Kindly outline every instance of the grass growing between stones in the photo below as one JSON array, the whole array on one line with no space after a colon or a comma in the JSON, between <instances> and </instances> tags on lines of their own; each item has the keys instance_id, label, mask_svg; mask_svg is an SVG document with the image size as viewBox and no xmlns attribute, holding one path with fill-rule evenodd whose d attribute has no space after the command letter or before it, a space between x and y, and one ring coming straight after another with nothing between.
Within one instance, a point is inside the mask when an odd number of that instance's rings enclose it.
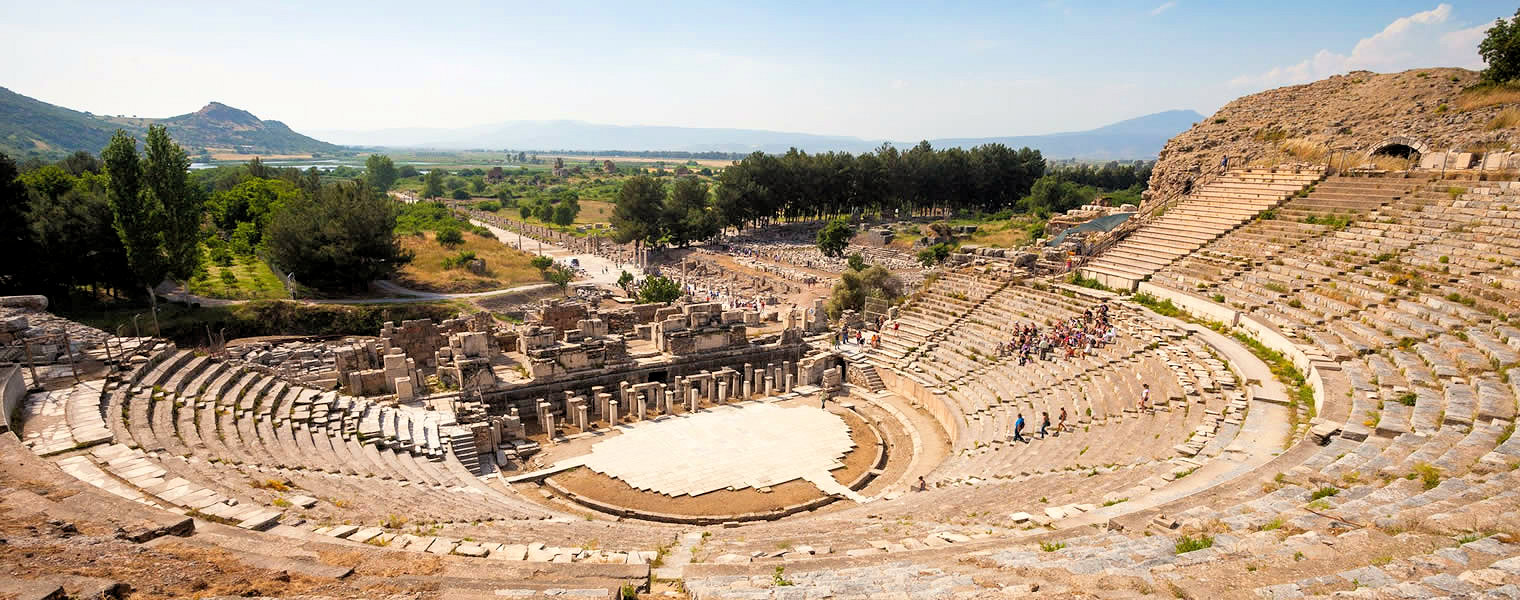
<instances>
[{"instance_id":1,"label":"grass growing between stones","mask_svg":"<svg viewBox=\"0 0 1520 600\"><path fill-rule=\"evenodd\" d=\"M1310 420L1315 416L1313 387L1309 385L1305 376L1286 356L1279 352L1271 349L1244 332L1236 331L1232 336L1268 365L1275 378L1289 390L1289 417L1290 431L1288 437L1284 441L1284 447L1291 445L1298 427L1305 416Z\"/></svg>"},{"instance_id":2,"label":"grass growing between stones","mask_svg":"<svg viewBox=\"0 0 1520 600\"><path fill-rule=\"evenodd\" d=\"M1197 538L1185 535L1178 539L1174 548L1176 554L1182 554L1212 547L1214 540L1213 536L1201 534Z\"/></svg>"}]
</instances>

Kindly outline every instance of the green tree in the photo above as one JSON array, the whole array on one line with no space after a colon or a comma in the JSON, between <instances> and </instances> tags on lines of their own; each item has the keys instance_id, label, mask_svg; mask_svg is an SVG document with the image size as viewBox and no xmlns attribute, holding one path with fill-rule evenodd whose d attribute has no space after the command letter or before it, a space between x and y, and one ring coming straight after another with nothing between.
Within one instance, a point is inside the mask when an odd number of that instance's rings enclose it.
<instances>
[{"instance_id":1,"label":"green tree","mask_svg":"<svg viewBox=\"0 0 1520 600\"><path fill-rule=\"evenodd\" d=\"M191 185L189 178L190 159L185 151L171 139L165 127L151 124L146 137L142 171L145 191L154 197L154 202L162 212L161 225L161 240L168 275L180 281L188 280L199 269L202 256L200 245L200 227L204 213L205 197L203 188Z\"/></svg>"},{"instance_id":2,"label":"green tree","mask_svg":"<svg viewBox=\"0 0 1520 600\"><path fill-rule=\"evenodd\" d=\"M470 193L465 190L461 189L456 189L451 193L452 198L456 200L467 200L471 198Z\"/></svg>"},{"instance_id":3,"label":"green tree","mask_svg":"<svg viewBox=\"0 0 1520 600\"><path fill-rule=\"evenodd\" d=\"M382 192L388 191L393 186L399 175L397 168L391 158L387 155L371 154L366 160L365 180L370 188Z\"/></svg>"},{"instance_id":4,"label":"green tree","mask_svg":"<svg viewBox=\"0 0 1520 600\"><path fill-rule=\"evenodd\" d=\"M566 293L569 283L573 280L574 276L573 272L568 268L560 265L555 265L543 271L542 274L545 280L556 285L561 289L562 293Z\"/></svg>"},{"instance_id":5,"label":"green tree","mask_svg":"<svg viewBox=\"0 0 1520 600\"><path fill-rule=\"evenodd\" d=\"M709 189L707 185L694 178L684 178L674 181L669 196L665 199L661 215L661 236L672 244L684 247L695 241L706 239L715 236L720 229L717 216L710 210L711 204Z\"/></svg>"},{"instance_id":6,"label":"green tree","mask_svg":"<svg viewBox=\"0 0 1520 600\"><path fill-rule=\"evenodd\" d=\"M560 226L568 226L573 224L575 220L577 212L576 207L570 203L563 202L554 208L553 223Z\"/></svg>"},{"instance_id":7,"label":"green tree","mask_svg":"<svg viewBox=\"0 0 1520 600\"><path fill-rule=\"evenodd\" d=\"M662 303L674 301L682 296L681 286L675 281L663 276L650 275L646 277L639 287L637 300L641 303Z\"/></svg>"},{"instance_id":8,"label":"green tree","mask_svg":"<svg viewBox=\"0 0 1520 600\"><path fill-rule=\"evenodd\" d=\"M836 257L842 256L844 251L854 234L853 230L845 218L836 218L827 223L819 232L817 236L817 247L825 256Z\"/></svg>"},{"instance_id":9,"label":"green tree","mask_svg":"<svg viewBox=\"0 0 1520 600\"><path fill-rule=\"evenodd\" d=\"M917 255L917 259L924 267L929 268L942 262L949 256L952 248L948 245L943 243L939 243L922 249Z\"/></svg>"},{"instance_id":10,"label":"green tree","mask_svg":"<svg viewBox=\"0 0 1520 600\"><path fill-rule=\"evenodd\" d=\"M859 271L864 270L867 266L864 259L860 253L856 252L851 254L847 258L847 267L852 270Z\"/></svg>"},{"instance_id":11,"label":"green tree","mask_svg":"<svg viewBox=\"0 0 1520 600\"><path fill-rule=\"evenodd\" d=\"M19 180L16 163L3 153L0 153L0 256L5 257L6 268L0 269L0 289L12 291L23 290L32 278L32 270L38 266L35 243L29 230L30 216L27 187Z\"/></svg>"},{"instance_id":12,"label":"green tree","mask_svg":"<svg viewBox=\"0 0 1520 600\"><path fill-rule=\"evenodd\" d=\"M429 199L442 197L444 193L444 170L435 168L428 172L425 178L424 183L423 197Z\"/></svg>"},{"instance_id":13,"label":"green tree","mask_svg":"<svg viewBox=\"0 0 1520 600\"><path fill-rule=\"evenodd\" d=\"M621 272L621 273L616 283L624 292L625 296L631 294L631 288L635 281L634 275L625 270Z\"/></svg>"},{"instance_id":14,"label":"green tree","mask_svg":"<svg viewBox=\"0 0 1520 600\"><path fill-rule=\"evenodd\" d=\"M875 297L894 303L902 294L902 284L898 278L879 265L873 265L862 271L847 270L841 273L839 281L831 291L830 297L825 304L825 309L832 318L838 318L844 310L861 311L864 307L866 298Z\"/></svg>"},{"instance_id":15,"label":"green tree","mask_svg":"<svg viewBox=\"0 0 1520 600\"><path fill-rule=\"evenodd\" d=\"M142 167L136 148L136 140L119 128L113 135L101 154L109 178L108 191L116 231L125 250L128 266L137 285L141 285L148 293L156 324L156 294L152 289L162 281L170 268L162 253L161 210L154 195L144 192Z\"/></svg>"},{"instance_id":16,"label":"green tree","mask_svg":"<svg viewBox=\"0 0 1520 600\"><path fill-rule=\"evenodd\" d=\"M321 289L355 290L364 288L370 281L386 278L412 259L412 255L400 248L395 238L396 204L360 181L326 184L314 196L298 198L272 219L268 233L268 242L273 259L283 268L292 271L297 282Z\"/></svg>"},{"instance_id":17,"label":"green tree","mask_svg":"<svg viewBox=\"0 0 1520 600\"><path fill-rule=\"evenodd\" d=\"M551 257L539 255L530 260L530 265L542 273L554 266L554 262Z\"/></svg>"},{"instance_id":18,"label":"green tree","mask_svg":"<svg viewBox=\"0 0 1520 600\"><path fill-rule=\"evenodd\" d=\"M445 247L453 248L465 242L459 229L451 226L439 229L435 235L435 240Z\"/></svg>"},{"instance_id":19,"label":"green tree","mask_svg":"<svg viewBox=\"0 0 1520 600\"><path fill-rule=\"evenodd\" d=\"M470 179L470 190L475 193L483 193L486 189L486 184L483 178L479 176L475 176Z\"/></svg>"},{"instance_id":20,"label":"green tree","mask_svg":"<svg viewBox=\"0 0 1520 600\"><path fill-rule=\"evenodd\" d=\"M634 242L640 244L644 244L658 240L661 234L659 224L665 194L662 184L647 175L637 175L624 181L620 188L611 218L614 231L614 240L620 243Z\"/></svg>"},{"instance_id":21,"label":"green tree","mask_svg":"<svg viewBox=\"0 0 1520 600\"><path fill-rule=\"evenodd\" d=\"M1485 37L1479 44L1479 53L1487 65L1482 74L1482 81L1489 83L1504 83L1520 78L1520 10L1516 10L1515 17L1509 20L1501 18L1496 20L1493 26L1487 30Z\"/></svg>"}]
</instances>

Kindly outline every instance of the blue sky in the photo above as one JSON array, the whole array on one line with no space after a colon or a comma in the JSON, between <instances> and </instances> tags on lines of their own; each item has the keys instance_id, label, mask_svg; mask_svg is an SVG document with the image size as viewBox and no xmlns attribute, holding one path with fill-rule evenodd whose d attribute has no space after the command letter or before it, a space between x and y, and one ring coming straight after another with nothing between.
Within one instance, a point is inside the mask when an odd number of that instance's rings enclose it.
<instances>
[{"instance_id":1,"label":"blue sky","mask_svg":"<svg viewBox=\"0 0 1520 600\"><path fill-rule=\"evenodd\" d=\"M925 3L851 2L714 2L606 3L593 1L516 3L386 2L247 3L1 2L0 37L10 59L0 63L0 85L44 101L103 114L167 116L189 112L214 99L309 132L422 127L458 127L514 120L573 119L600 123L768 129L898 140L1028 134L1085 129L1161 110L1191 108L1207 114L1239 95L1361 68L1385 72L1432 66L1482 67L1475 50L1484 28L1516 6L1497 2L1206 2L1195 0Z\"/></svg>"}]
</instances>

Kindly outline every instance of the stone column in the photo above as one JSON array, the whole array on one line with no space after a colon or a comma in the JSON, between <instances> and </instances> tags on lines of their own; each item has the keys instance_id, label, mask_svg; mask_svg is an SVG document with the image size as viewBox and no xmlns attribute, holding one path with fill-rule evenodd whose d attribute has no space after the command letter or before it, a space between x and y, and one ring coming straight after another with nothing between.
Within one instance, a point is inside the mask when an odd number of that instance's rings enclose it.
<instances>
[{"instance_id":1,"label":"stone column","mask_svg":"<svg viewBox=\"0 0 1520 600\"><path fill-rule=\"evenodd\" d=\"M663 395L663 404L661 412L664 414L669 415L674 414L675 399L677 391L672 389L667 389Z\"/></svg>"},{"instance_id":2,"label":"stone column","mask_svg":"<svg viewBox=\"0 0 1520 600\"><path fill-rule=\"evenodd\" d=\"M589 397L593 400L596 415L599 416L605 415L605 403L601 400L602 394L604 391L604 386L593 386Z\"/></svg>"},{"instance_id":3,"label":"stone column","mask_svg":"<svg viewBox=\"0 0 1520 600\"><path fill-rule=\"evenodd\" d=\"M793 365L791 361L783 361L781 369L781 374L777 376L778 381L787 380L792 380L796 371L793 370ZM790 391L790 385L783 391Z\"/></svg>"},{"instance_id":4,"label":"stone column","mask_svg":"<svg viewBox=\"0 0 1520 600\"><path fill-rule=\"evenodd\" d=\"M742 396L741 394L740 400L749 400L754 393L752 380L747 379L743 381Z\"/></svg>"},{"instance_id":5,"label":"stone column","mask_svg":"<svg viewBox=\"0 0 1520 600\"><path fill-rule=\"evenodd\" d=\"M576 409L577 427L583 432L588 431L590 422L589 413L589 407L583 402L577 404Z\"/></svg>"},{"instance_id":6,"label":"stone column","mask_svg":"<svg viewBox=\"0 0 1520 600\"><path fill-rule=\"evenodd\" d=\"M546 435L550 443L554 443L554 439L557 435L554 417L552 413L549 413L546 418Z\"/></svg>"},{"instance_id":7,"label":"stone column","mask_svg":"<svg viewBox=\"0 0 1520 600\"><path fill-rule=\"evenodd\" d=\"M609 402L612 402L612 394L604 392L596 393L596 404L598 415L603 418L606 418L609 413Z\"/></svg>"},{"instance_id":8,"label":"stone column","mask_svg":"<svg viewBox=\"0 0 1520 600\"><path fill-rule=\"evenodd\" d=\"M620 382L620 387L619 385L620 393L618 399L622 406L628 407L631 401L630 394L631 384L626 380Z\"/></svg>"},{"instance_id":9,"label":"stone column","mask_svg":"<svg viewBox=\"0 0 1520 600\"><path fill-rule=\"evenodd\" d=\"M762 397L768 397L773 395L774 378L769 373L764 377L763 384L764 384Z\"/></svg>"},{"instance_id":10,"label":"stone column","mask_svg":"<svg viewBox=\"0 0 1520 600\"><path fill-rule=\"evenodd\" d=\"M794 385L794 374L789 372L785 374L784 386L782 389L782 393L790 393Z\"/></svg>"},{"instance_id":11,"label":"stone column","mask_svg":"<svg viewBox=\"0 0 1520 600\"><path fill-rule=\"evenodd\" d=\"M642 421L646 419L647 403L645 396L644 397L645 392L635 391L634 394L634 400L636 404L635 409L637 420Z\"/></svg>"},{"instance_id":12,"label":"stone column","mask_svg":"<svg viewBox=\"0 0 1520 600\"><path fill-rule=\"evenodd\" d=\"M726 377L724 379L719 381L717 385L717 398L714 404L722 404L727 401L728 391L728 386L729 384Z\"/></svg>"},{"instance_id":13,"label":"stone column","mask_svg":"<svg viewBox=\"0 0 1520 600\"><path fill-rule=\"evenodd\" d=\"M697 410L699 404L698 401L698 391L695 389L691 389L688 394L687 401L688 410L694 412Z\"/></svg>"},{"instance_id":14,"label":"stone column","mask_svg":"<svg viewBox=\"0 0 1520 600\"><path fill-rule=\"evenodd\" d=\"M618 409L619 405L618 401L609 399L608 402L607 417L610 425L617 425L619 421Z\"/></svg>"}]
</instances>

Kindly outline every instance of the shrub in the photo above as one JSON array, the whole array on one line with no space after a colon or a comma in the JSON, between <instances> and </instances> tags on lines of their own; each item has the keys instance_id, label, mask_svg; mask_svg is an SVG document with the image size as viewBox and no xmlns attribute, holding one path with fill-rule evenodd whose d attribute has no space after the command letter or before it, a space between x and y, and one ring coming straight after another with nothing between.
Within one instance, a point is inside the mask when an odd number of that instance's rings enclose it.
<instances>
[{"instance_id":1,"label":"shrub","mask_svg":"<svg viewBox=\"0 0 1520 600\"><path fill-rule=\"evenodd\" d=\"M1040 542L1040 547L1043 552L1054 552L1067 547L1067 544L1063 542Z\"/></svg>"},{"instance_id":2,"label":"shrub","mask_svg":"<svg viewBox=\"0 0 1520 600\"><path fill-rule=\"evenodd\" d=\"M465 242L459 229L451 227L446 227L437 232L435 238L437 242L446 247L452 248Z\"/></svg>"},{"instance_id":3,"label":"shrub","mask_svg":"<svg viewBox=\"0 0 1520 600\"><path fill-rule=\"evenodd\" d=\"M1205 535L1201 535L1196 538L1190 536L1184 535L1175 543L1175 553L1180 555L1186 553L1212 547L1214 540L1213 536Z\"/></svg>"},{"instance_id":4,"label":"shrub","mask_svg":"<svg viewBox=\"0 0 1520 600\"><path fill-rule=\"evenodd\" d=\"M443 263L444 269L454 269L463 267L476 258L475 251L465 250L459 252L453 256L445 257Z\"/></svg>"}]
</instances>

